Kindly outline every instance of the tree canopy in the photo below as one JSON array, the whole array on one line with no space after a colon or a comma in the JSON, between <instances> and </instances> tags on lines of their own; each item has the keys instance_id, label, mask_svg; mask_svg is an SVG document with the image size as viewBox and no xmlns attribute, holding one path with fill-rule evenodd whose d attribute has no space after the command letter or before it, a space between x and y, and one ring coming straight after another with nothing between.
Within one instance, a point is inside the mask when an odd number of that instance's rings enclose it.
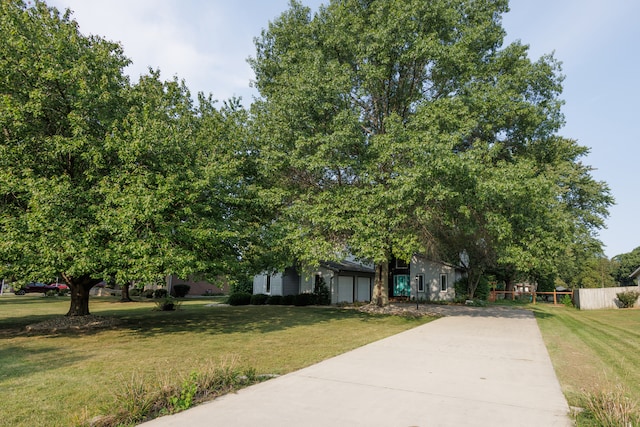
<instances>
[{"instance_id":1,"label":"tree canopy","mask_svg":"<svg viewBox=\"0 0 640 427\"><path fill-rule=\"evenodd\" d=\"M379 267L374 298L384 303L387 288L385 266L394 256L408 260L413 253L430 254L456 264L465 259L468 272L476 279L488 268L507 263L526 273L557 270L557 259L578 232L590 235L601 226L611 200L606 185L594 181L579 160L586 149L556 134L563 124L560 65L550 54L531 62L527 46L517 42L505 46L500 16L508 10L507 1L372 1L344 0L330 2L315 14L296 1L256 39L257 53L251 61L261 96L253 106L260 142L263 165L274 173L273 186L281 191L279 225L283 244L294 258L310 263L341 256L347 251L374 261Z\"/></svg>"},{"instance_id":2,"label":"tree canopy","mask_svg":"<svg viewBox=\"0 0 640 427\"><path fill-rule=\"evenodd\" d=\"M0 66L0 131L0 229L3 237L0 248L2 274L20 281L46 281L59 276L71 287L71 305L68 315L88 315L88 290L103 279L153 282L172 272L185 277L191 274L213 275L238 269L252 244L261 216L252 187L252 151L248 146L245 111L233 100L217 110L211 98L200 95L196 106L185 85L177 81L162 82L155 70L132 86L122 70L129 62L118 45L95 36L83 36L67 10L64 15L38 1L32 6L14 0L1 3Z\"/></svg>"},{"instance_id":3,"label":"tree canopy","mask_svg":"<svg viewBox=\"0 0 640 427\"><path fill-rule=\"evenodd\" d=\"M613 266L612 276L616 282L623 286L633 285L634 281L633 279L629 277L636 269L640 268L640 246L628 253L622 254L616 256L612 258Z\"/></svg>"},{"instance_id":4,"label":"tree canopy","mask_svg":"<svg viewBox=\"0 0 640 427\"><path fill-rule=\"evenodd\" d=\"M578 270L602 250L597 236L612 200L606 184L595 181L581 161L588 149L558 134L563 124L561 66L551 54L531 61L527 46L517 42L505 45L501 17L508 9L507 0L403 0L332 0L314 13L296 0L256 38L256 56L250 60L260 95L248 112L234 99L217 106L211 96L198 95L194 100L185 84L177 79L162 81L158 70L152 70L133 85L122 71L129 62L118 44L81 34L69 11L61 14L41 1L6 0L0 3L0 246L0 275L23 281L46 281L59 276L72 288L69 315L88 315L88 291L101 280L153 282L167 274L212 276L221 273L280 267L294 259L305 265L342 258L348 253L377 264L374 301L386 304L389 261L422 253L466 268L472 297L480 277L488 271L545 278Z\"/></svg>"}]
</instances>

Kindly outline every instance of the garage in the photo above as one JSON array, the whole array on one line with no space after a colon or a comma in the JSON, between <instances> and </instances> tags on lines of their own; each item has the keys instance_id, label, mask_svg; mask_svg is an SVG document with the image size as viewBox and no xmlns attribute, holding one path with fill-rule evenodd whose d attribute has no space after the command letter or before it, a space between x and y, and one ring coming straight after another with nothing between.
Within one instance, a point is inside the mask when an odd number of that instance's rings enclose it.
<instances>
[{"instance_id":1,"label":"garage","mask_svg":"<svg viewBox=\"0 0 640 427\"><path fill-rule=\"evenodd\" d=\"M338 276L338 292L337 303L346 302L350 303L354 301L354 276Z\"/></svg>"}]
</instances>

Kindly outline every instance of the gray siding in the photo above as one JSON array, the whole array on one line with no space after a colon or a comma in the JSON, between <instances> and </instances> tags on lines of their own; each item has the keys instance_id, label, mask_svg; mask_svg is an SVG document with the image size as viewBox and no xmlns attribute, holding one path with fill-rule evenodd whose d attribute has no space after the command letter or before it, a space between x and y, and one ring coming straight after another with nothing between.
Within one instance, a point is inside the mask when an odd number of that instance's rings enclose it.
<instances>
[{"instance_id":1,"label":"gray siding","mask_svg":"<svg viewBox=\"0 0 640 427\"><path fill-rule=\"evenodd\" d=\"M286 268L283 276L282 287L282 295L297 295L300 290L300 276L295 268Z\"/></svg>"}]
</instances>

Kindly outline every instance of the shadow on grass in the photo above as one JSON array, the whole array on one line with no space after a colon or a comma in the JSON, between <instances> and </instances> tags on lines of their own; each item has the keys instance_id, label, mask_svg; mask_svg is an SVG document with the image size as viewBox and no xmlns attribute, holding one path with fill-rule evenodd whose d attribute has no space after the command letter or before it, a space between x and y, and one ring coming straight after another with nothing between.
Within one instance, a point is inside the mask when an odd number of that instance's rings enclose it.
<instances>
[{"instance_id":1,"label":"shadow on grass","mask_svg":"<svg viewBox=\"0 0 640 427\"><path fill-rule=\"evenodd\" d=\"M15 378L21 377L27 374L32 375L39 372L50 370L54 366L57 368L70 366L85 358L75 356L55 357L51 356L60 349L53 347L31 348L16 346L2 346L0 349L0 380L3 381ZM34 363L33 358L41 360L41 363Z\"/></svg>"},{"instance_id":2,"label":"shadow on grass","mask_svg":"<svg viewBox=\"0 0 640 427\"><path fill-rule=\"evenodd\" d=\"M91 309L91 314L104 317L114 317L121 321L117 326L106 328L110 330L130 331L141 336L152 336L184 332L208 334L264 333L287 329L293 327L338 321L344 319L357 319L361 321L371 321L381 316L341 308L312 306L306 307L282 306L207 306L207 300L197 304L192 301L185 303L177 311L156 311L152 300L142 300L131 303L121 303L118 299L97 301ZM66 307L57 314L31 314L0 319L0 339L15 336L80 336L100 334L105 328L98 328L27 332L25 326L57 318L64 317ZM35 311L42 307L39 303L49 303L40 299L31 299ZM407 322L421 323L406 318ZM20 304L29 302L17 299Z\"/></svg>"},{"instance_id":3,"label":"shadow on grass","mask_svg":"<svg viewBox=\"0 0 640 427\"><path fill-rule=\"evenodd\" d=\"M266 333L296 327L356 318L362 321L369 321L378 317L352 310L320 307L259 306L219 307L209 307L187 306L175 312L148 312L125 315L121 317L124 323L121 328L127 327L144 336L185 332L195 332L212 335L242 333Z\"/></svg>"},{"instance_id":4,"label":"shadow on grass","mask_svg":"<svg viewBox=\"0 0 640 427\"><path fill-rule=\"evenodd\" d=\"M550 319L556 317L552 310L566 310L567 308L563 306L551 306L547 305L542 307L538 306L531 306L530 309L534 314L537 319Z\"/></svg>"},{"instance_id":5,"label":"shadow on grass","mask_svg":"<svg viewBox=\"0 0 640 427\"><path fill-rule=\"evenodd\" d=\"M59 296L47 297L40 293L32 293L20 296L15 295L11 293L10 294L4 293L0 298L0 307L7 305L27 305L36 303L41 302L50 302L54 303L63 300L69 301L69 296Z\"/></svg>"}]
</instances>

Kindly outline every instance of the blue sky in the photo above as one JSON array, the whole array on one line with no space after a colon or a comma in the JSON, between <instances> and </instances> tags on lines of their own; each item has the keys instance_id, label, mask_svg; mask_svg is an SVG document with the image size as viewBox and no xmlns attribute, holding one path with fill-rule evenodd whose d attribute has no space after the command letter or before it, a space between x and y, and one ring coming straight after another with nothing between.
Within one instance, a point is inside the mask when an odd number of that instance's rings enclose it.
<instances>
[{"instance_id":1,"label":"blue sky","mask_svg":"<svg viewBox=\"0 0 640 427\"><path fill-rule=\"evenodd\" d=\"M636 23L640 12L640 2L628 0L511 0L511 11L502 18L509 42L518 39L530 46L530 57L535 60L544 54L553 53L563 64L566 126L559 133L591 148L591 153L583 161L594 168L593 177L608 184L617 204L611 207L606 229L599 232L608 257L629 252L640 245L640 233L636 219L640 212L640 196L637 189L640 178L640 87L636 83L640 61L640 26ZM287 0L48 0L48 4L62 10L68 7L73 11L83 33L99 35L122 44L126 55L134 61L127 71L134 80L149 67L159 68L166 79L176 75L185 81L192 92L212 93L216 99L223 100L233 96L241 96L247 105L255 94L249 85L253 75L246 59L254 54L253 38L289 5ZM314 10L325 1L317 0L302 0Z\"/></svg>"}]
</instances>

